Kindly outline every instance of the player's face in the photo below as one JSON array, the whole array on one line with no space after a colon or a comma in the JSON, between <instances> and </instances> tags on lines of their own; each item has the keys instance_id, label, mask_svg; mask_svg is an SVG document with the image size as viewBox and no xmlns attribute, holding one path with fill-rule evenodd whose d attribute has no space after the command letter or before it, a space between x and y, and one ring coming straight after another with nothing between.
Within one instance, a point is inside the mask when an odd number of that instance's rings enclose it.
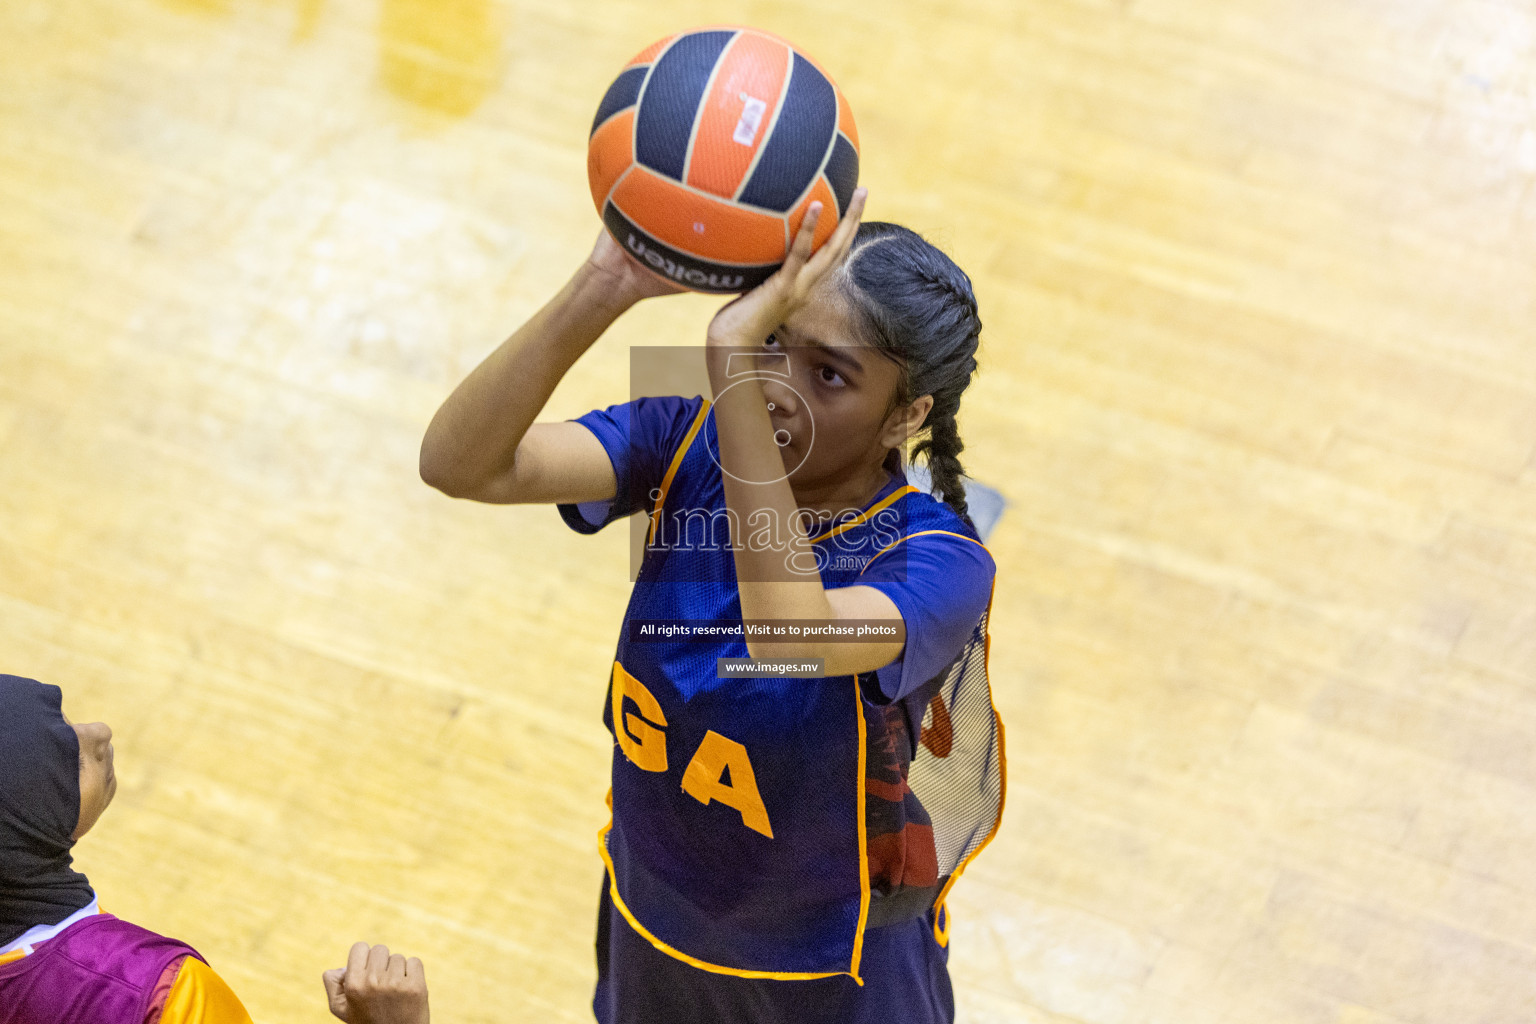
<instances>
[{"instance_id":1,"label":"player's face","mask_svg":"<svg viewBox=\"0 0 1536 1024\"><path fill-rule=\"evenodd\" d=\"M902 371L893 359L860 339L854 312L833 282L823 281L810 300L764 342L764 353L780 353L788 359L760 359L764 393L771 404L770 420L780 439L784 464L793 488L835 489L840 478L861 485L884 459L889 448L901 445L904 435L901 410L891 409ZM787 360L787 377L769 371L783 367Z\"/></svg>"},{"instance_id":2,"label":"player's face","mask_svg":"<svg viewBox=\"0 0 1536 1024\"><path fill-rule=\"evenodd\" d=\"M79 820L72 838L78 841L94 825L115 795L117 787L111 729L104 723L71 724L77 735L80 751L80 781L81 803Z\"/></svg>"}]
</instances>

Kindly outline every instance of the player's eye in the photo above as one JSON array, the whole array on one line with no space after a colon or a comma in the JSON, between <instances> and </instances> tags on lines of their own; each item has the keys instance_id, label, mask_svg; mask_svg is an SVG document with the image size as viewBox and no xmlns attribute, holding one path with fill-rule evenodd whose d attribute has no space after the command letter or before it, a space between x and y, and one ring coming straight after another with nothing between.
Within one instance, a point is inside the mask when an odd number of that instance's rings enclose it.
<instances>
[{"instance_id":1,"label":"player's eye","mask_svg":"<svg viewBox=\"0 0 1536 1024\"><path fill-rule=\"evenodd\" d=\"M775 348L780 344L777 332L772 332L764 339L763 346L766 348Z\"/></svg>"},{"instance_id":2,"label":"player's eye","mask_svg":"<svg viewBox=\"0 0 1536 1024\"><path fill-rule=\"evenodd\" d=\"M839 373L826 364L822 364L817 367L818 380L831 388L840 388L846 386L846 381Z\"/></svg>"}]
</instances>

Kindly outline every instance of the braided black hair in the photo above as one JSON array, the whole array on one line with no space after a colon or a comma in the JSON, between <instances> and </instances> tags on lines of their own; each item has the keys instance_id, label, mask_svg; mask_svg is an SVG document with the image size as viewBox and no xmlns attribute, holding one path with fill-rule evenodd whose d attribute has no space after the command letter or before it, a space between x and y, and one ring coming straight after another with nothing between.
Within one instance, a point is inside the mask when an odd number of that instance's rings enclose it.
<instances>
[{"instance_id":1,"label":"braided black hair","mask_svg":"<svg viewBox=\"0 0 1536 1024\"><path fill-rule=\"evenodd\" d=\"M914 231L891 222L861 222L841 281L869 342L895 358L904 369L892 410L928 393L934 403L921 427L928 435L912 448L912 459L924 455L936 491L966 522L970 523L959 457L964 448L955 419L963 393L976 369L981 322L970 279L949 257Z\"/></svg>"}]
</instances>

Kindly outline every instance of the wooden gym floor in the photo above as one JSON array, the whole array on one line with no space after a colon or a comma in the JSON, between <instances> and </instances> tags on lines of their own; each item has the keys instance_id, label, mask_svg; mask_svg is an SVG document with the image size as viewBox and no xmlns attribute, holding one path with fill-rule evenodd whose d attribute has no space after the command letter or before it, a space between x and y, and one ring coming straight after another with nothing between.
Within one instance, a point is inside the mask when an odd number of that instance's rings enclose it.
<instances>
[{"instance_id":1,"label":"wooden gym floor","mask_svg":"<svg viewBox=\"0 0 1536 1024\"><path fill-rule=\"evenodd\" d=\"M587 1021L609 740L599 721L605 673L628 590L625 530L580 538L552 510L455 504L418 482L416 450L428 417L457 380L562 282L599 230L584 185L584 133L601 92L626 57L670 29L746 21L792 37L835 72L859 116L873 217L906 221L944 244L975 277L988 330L962 422L968 468L1012 503L990 546L999 565L991 672L1010 741L1008 809L1001 835L954 894L953 969L962 1022L1472 1024L1536 1019L1536 10L1512 0L1051 0L540 4L483 0L5 0L0 28L0 669L62 684L70 714L116 727L122 791L78 856L111 911L197 945L264 1021L324 1020L320 976L361 936L424 956L441 1021ZM628 345L700 342L714 299L647 303L581 361L546 411L558 419L627 398Z\"/></svg>"}]
</instances>

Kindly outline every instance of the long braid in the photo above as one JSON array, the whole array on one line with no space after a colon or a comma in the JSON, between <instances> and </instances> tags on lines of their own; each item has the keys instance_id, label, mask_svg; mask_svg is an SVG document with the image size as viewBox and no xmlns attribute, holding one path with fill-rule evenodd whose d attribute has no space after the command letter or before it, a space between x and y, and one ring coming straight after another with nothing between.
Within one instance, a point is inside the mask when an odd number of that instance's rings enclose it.
<instances>
[{"instance_id":1,"label":"long braid","mask_svg":"<svg viewBox=\"0 0 1536 1024\"><path fill-rule=\"evenodd\" d=\"M969 519L968 506L963 483L963 469L959 456L965 446L959 435L954 411L940 412L936 406L928 415L926 425L930 435L914 445L912 456L914 460L920 456L926 456L928 469L935 488L955 511L964 518Z\"/></svg>"},{"instance_id":2,"label":"long braid","mask_svg":"<svg viewBox=\"0 0 1536 1024\"><path fill-rule=\"evenodd\" d=\"M956 421L961 397L976 370L981 320L969 277L948 257L910 229L883 222L863 222L845 272L845 287L864 320L867 334L875 345L897 357L904 367L896 402L906 404L924 394L933 396L933 405L920 429L926 436L912 447L911 458L925 457L934 489L965 521L970 522L959 457L964 448Z\"/></svg>"}]
</instances>

